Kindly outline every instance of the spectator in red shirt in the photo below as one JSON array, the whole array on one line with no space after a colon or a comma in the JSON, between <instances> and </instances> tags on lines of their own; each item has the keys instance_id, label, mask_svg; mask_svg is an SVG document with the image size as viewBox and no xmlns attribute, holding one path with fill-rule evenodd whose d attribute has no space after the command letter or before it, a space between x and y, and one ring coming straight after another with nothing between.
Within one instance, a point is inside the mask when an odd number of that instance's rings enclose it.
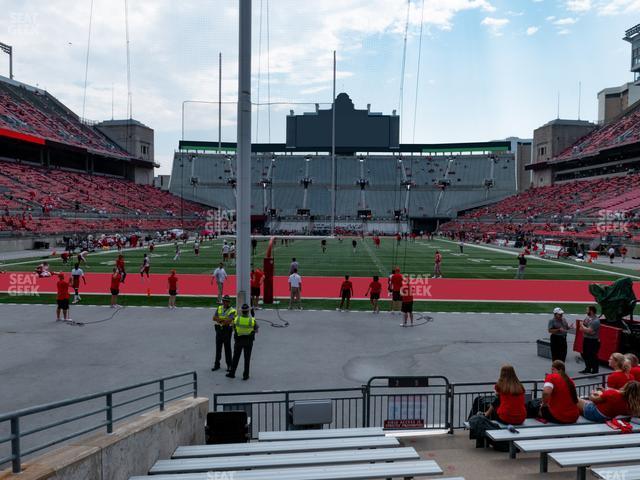
<instances>
[{"instance_id":1,"label":"spectator in red shirt","mask_svg":"<svg viewBox=\"0 0 640 480\"><path fill-rule=\"evenodd\" d=\"M551 374L547 375L543 388L542 399L542 404L540 408L539 415L546 420L553 423L566 424L575 423L579 417L578 398L574 382L566 373L566 368L564 362L560 360L555 360L552 364Z\"/></svg>"},{"instance_id":2,"label":"spectator in red shirt","mask_svg":"<svg viewBox=\"0 0 640 480\"><path fill-rule=\"evenodd\" d=\"M64 321L69 321L69 301L70 297L69 290L70 287L69 282L66 281L63 273L59 273L58 277L59 279L56 285L57 287L57 294L56 299L57 303L56 316L56 321L61 321L60 315L62 311Z\"/></svg>"},{"instance_id":3,"label":"spectator in red shirt","mask_svg":"<svg viewBox=\"0 0 640 480\"><path fill-rule=\"evenodd\" d=\"M176 304L177 288L178 278L175 270L171 270L170 275L168 278L168 285L169 301L168 306L171 310L176 308Z\"/></svg>"},{"instance_id":4,"label":"spectator in red shirt","mask_svg":"<svg viewBox=\"0 0 640 480\"><path fill-rule=\"evenodd\" d=\"M349 279L349 275L344 275L345 280L342 283L340 289L341 300L340 305L337 310L342 311L346 300L346 310L350 310L350 300L353 294L353 284Z\"/></svg>"},{"instance_id":5,"label":"spectator in red shirt","mask_svg":"<svg viewBox=\"0 0 640 480\"><path fill-rule=\"evenodd\" d=\"M407 320L410 320L411 325L413 325L413 307L414 293L415 287L412 285L410 280L402 287L401 294L401 301L402 299L401 311L403 314L403 327L407 327Z\"/></svg>"},{"instance_id":6,"label":"spectator in red shirt","mask_svg":"<svg viewBox=\"0 0 640 480\"><path fill-rule=\"evenodd\" d=\"M526 418L525 395L525 390L516 374L514 367L510 365L503 365L500 371L500 375L498 381L494 387L496 394L496 398L484 415L492 420L496 420L506 424L515 425L519 425L523 423Z\"/></svg>"},{"instance_id":7,"label":"spectator in red shirt","mask_svg":"<svg viewBox=\"0 0 640 480\"><path fill-rule=\"evenodd\" d=\"M620 415L628 416L629 415L637 416L640 412L640 383L633 381L629 381L621 390L611 389L607 389L603 390L599 389L592 392L588 400L580 399L578 406L582 415L587 419L594 422L605 422L614 418Z\"/></svg>"},{"instance_id":8,"label":"spectator in red shirt","mask_svg":"<svg viewBox=\"0 0 640 480\"><path fill-rule=\"evenodd\" d=\"M403 276L400 272L400 268L396 267L391 275L389 280L389 284L392 296L392 302L391 309L392 313L400 310L402 297L401 294L401 290L404 280Z\"/></svg>"},{"instance_id":9,"label":"spectator in red shirt","mask_svg":"<svg viewBox=\"0 0 640 480\"><path fill-rule=\"evenodd\" d=\"M121 254L117 256L116 265L121 276L121 283L125 283L126 274L125 267L125 263L124 256Z\"/></svg>"},{"instance_id":10,"label":"spectator in red shirt","mask_svg":"<svg viewBox=\"0 0 640 480\"><path fill-rule=\"evenodd\" d=\"M442 257L438 249L435 253L434 262L434 278L442 278L441 266L442 258Z\"/></svg>"},{"instance_id":11,"label":"spectator in red shirt","mask_svg":"<svg viewBox=\"0 0 640 480\"><path fill-rule=\"evenodd\" d=\"M379 277L377 276L373 276L373 280L371 281L365 294L365 296L369 296L372 307L373 313L379 313L379 300L382 287L381 283L379 281Z\"/></svg>"},{"instance_id":12,"label":"spectator in red shirt","mask_svg":"<svg viewBox=\"0 0 640 480\"><path fill-rule=\"evenodd\" d=\"M629 367L629 373L635 381L640 381L640 366L638 366L639 362L638 357L633 354L629 353L625 355L626 362Z\"/></svg>"},{"instance_id":13,"label":"spectator in red shirt","mask_svg":"<svg viewBox=\"0 0 640 480\"><path fill-rule=\"evenodd\" d=\"M380 239L378 235L377 235L373 237L373 241L376 248L380 248L380 243L381 243Z\"/></svg>"},{"instance_id":14,"label":"spectator in red shirt","mask_svg":"<svg viewBox=\"0 0 640 480\"><path fill-rule=\"evenodd\" d=\"M121 276L119 271L117 267L114 267L112 273L110 281L111 303L111 308L115 308L120 307L117 303L118 298L119 294L119 288L121 280Z\"/></svg>"},{"instance_id":15,"label":"spectator in red shirt","mask_svg":"<svg viewBox=\"0 0 640 480\"><path fill-rule=\"evenodd\" d=\"M258 309L259 300L262 282L264 275L261 269L257 268L251 270L250 278L251 286L251 304L254 309Z\"/></svg>"},{"instance_id":16,"label":"spectator in red shirt","mask_svg":"<svg viewBox=\"0 0 640 480\"><path fill-rule=\"evenodd\" d=\"M607 376L607 387L619 390L629 381L634 379L629 372L630 365L624 360L626 360L625 356L620 353L612 353L609 359L609 366L615 371Z\"/></svg>"}]
</instances>

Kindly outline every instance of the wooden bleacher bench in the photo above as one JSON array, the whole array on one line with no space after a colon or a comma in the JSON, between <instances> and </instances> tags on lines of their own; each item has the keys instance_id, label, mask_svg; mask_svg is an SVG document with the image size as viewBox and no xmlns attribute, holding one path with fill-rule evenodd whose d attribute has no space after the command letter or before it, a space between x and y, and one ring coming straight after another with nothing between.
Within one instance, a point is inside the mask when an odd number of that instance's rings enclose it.
<instances>
[{"instance_id":1,"label":"wooden bleacher bench","mask_svg":"<svg viewBox=\"0 0 640 480\"><path fill-rule=\"evenodd\" d=\"M620 432L607 426L606 424L594 424L574 425L559 425L553 428L542 427L518 429L514 433L507 430L490 430L486 432L487 437L495 441L509 441L509 454L510 458L515 458L517 451L513 441L534 440L539 439L569 437L576 437L619 434ZM633 425L633 433L640 433L640 425Z\"/></svg>"},{"instance_id":2,"label":"wooden bleacher bench","mask_svg":"<svg viewBox=\"0 0 640 480\"><path fill-rule=\"evenodd\" d=\"M369 428L356 428L334 429L312 430L273 431L269 432L259 432L258 437L259 441L278 441L321 439L334 438L350 438L361 437L384 436L383 428L375 427Z\"/></svg>"},{"instance_id":3,"label":"wooden bleacher bench","mask_svg":"<svg viewBox=\"0 0 640 480\"><path fill-rule=\"evenodd\" d=\"M595 465L601 465L614 463L635 462L640 461L640 447L632 447L630 448L624 448L600 450L589 450L562 452L553 452L549 453L549 457L562 468L566 468L577 467L577 480L586 480L586 468ZM624 479L628 480L625 475Z\"/></svg>"},{"instance_id":4,"label":"wooden bleacher bench","mask_svg":"<svg viewBox=\"0 0 640 480\"><path fill-rule=\"evenodd\" d=\"M411 446L401 448L393 448L354 450L326 451L305 453L267 454L243 456L177 459L157 461L150 470L149 474L165 474L194 473L212 471L225 471L241 469L290 467L305 466L332 465L365 462L390 462L398 460L420 460L419 454Z\"/></svg>"},{"instance_id":5,"label":"wooden bleacher bench","mask_svg":"<svg viewBox=\"0 0 640 480\"><path fill-rule=\"evenodd\" d=\"M540 453L540 473L547 472L548 464L548 453L552 452L573 451L595 449L620 448L636 446L640 446L640 434L627 434L625 435L606 435L586 437L555 438L550 439L515 441L514 444L522 453Z\"/></svg>"},{"instance_id":6,"label":"wooden bleacher bench","mask_svg":"<svg viewBox=\"0 0 640 480\"><path fill-rule=\"evenodd\" d=\"M293 453L353 449L365 449L399 447L400 443L396 438L384 436L375 437L353 438L321 439L313 440L258 442L231 444L184 446L178 447L172 456L173 459L246 455L282 453Z\"/></svg>"},{"instance_id":7,"label":"wooden bleacher bench","mask_svg":"<svg viewBox=\"0 0 640 480\"><path fill-rule=\"evenodd\" d=\"M519 425L515 425L516 428L546 427L559 426L563 426L563 425L550 422L545 424L546 423L541 422L534 418L527 418L523 423ZM595 423L581 416L580 416L574 425L590 424ZM509 425L498 421L493 421L502 429L507 429ZM469 429L469 422L465 421L463 424L465 429Z\"/></svg>"},{"instance_id":8,"label":"wooden bleacher bench","mask_svg":"<svg viewBox=\"0 0 640 480\"><path fill-rule=\"evenodd\" d=\"M640 465L631 465L629 466L606 467L600 468L592 468L591 471L596 478L607 480L615 479L626 480L640 480Z\"/></svg>"},{"instance_id":9,"label":"wooden bleacher bench","mask_svg":"<svg viewBox=\"0 0 640 480\"><path fill-rule=\"evenodd\" d=\"M236 480L355 480L397 478L411 478L419 476L441 475L443 471L434 460L418 460L416 461L404 461L396 463L352 464L346 465L316 467L256 470L243 470L227 472L229 478ZM128 480L211 480L210 472L197 474L140 476L132 477ZM453 478L439 478L439 480L465 480L461 477Z\"/></svg>"}]
</instances>

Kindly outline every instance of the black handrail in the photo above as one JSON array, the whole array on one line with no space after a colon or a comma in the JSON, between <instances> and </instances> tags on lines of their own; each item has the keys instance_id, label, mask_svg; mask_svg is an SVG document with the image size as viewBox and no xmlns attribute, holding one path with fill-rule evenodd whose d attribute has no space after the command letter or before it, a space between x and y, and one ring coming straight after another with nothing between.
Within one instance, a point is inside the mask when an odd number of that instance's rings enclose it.
<instances>
[{"instance_id":1,"label":"black handrail","mask_svg":"<svg viewBox=\"0 0 640 480\"><path fill-rule=\"evenodd\" d=\"M0 423L10 422L10 435L0 439L0 445L11 442L11 456L0 459L0 465L11 461L13 473L21 472L21 461L23 456L43 450L52 446L102 428L106 427L107 433L112 433L114 423L142 412L158 407L163 410L167 402L191 395L195 398L198 393L197 372L189 371L101 392L18 410L0 415ZM44 412L48 412L65 407L85 403L97 399L102 399L106 402L104 407L80 414L75 415L24 431L21 430L20 420L25 417ZM53 428L105 412L105 419L99 423L88 426L79 431L59 437L42 444L22 451L21 438ZM154 386L158 387L151 393L146 393L114 404L114 394L126 392L149 386ZM114 416L114 409L135 403L150 398L155 398L154 402L119 416ZM184 377L191 377L190 381L176 385L167 386L165 382ZM166 399L166 393L190 387L190 389Z\"/></svg>"}]
</instances>

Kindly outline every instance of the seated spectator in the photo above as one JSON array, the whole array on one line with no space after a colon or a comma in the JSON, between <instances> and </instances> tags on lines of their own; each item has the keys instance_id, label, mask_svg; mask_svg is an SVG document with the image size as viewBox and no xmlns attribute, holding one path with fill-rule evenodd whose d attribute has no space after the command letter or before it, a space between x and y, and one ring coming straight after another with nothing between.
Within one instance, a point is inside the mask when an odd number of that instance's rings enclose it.
<instances>
[{"instance_id":1,"label":"seated spectator","mask_svg":"<svg viewBox=\"0 0 640 480\"><path fill-rule=\"evenodd\" d=\"M578 406L582 415L590 421L603 423L618 416L638 415L640 412L640 383L633 381L628 381L621 390L612 389L596 390L590 395L589 400L579 399Z\"/></svg>"},{"instance_id":2,"label":"seated spectator","mask_svg":"<svg viewBox=\"0 0 640 480\"><path fill-rule=\"evenodd\" d=\"M629 373L635 381L640 381L640 369L638 357L633 354L629 353L625 355L625 360L629 367Z\"/></svg>"},{"instance_id":3,"label":"seated spectator","mask_svg":"<svg viewBox=\"0 0 640 480\"><path fill-rule=\"evenodd\" d=\"M506 424L519 425L523 423L526 418L525 397L524 399L525 390L518 378L512 365L503 365L500 371L500 375L498 380L494 387L497 397L485 413L485 416L492 420L496 420Z\"/></svg>"},{"instance_id":4,"label":"seated spectator","mask_svg":"<svg viewBox=\"0 0 640 480\"><path fill-rule=\"evenodd\" d=\"M609 365L614 371L607 378L607 387L620 390L627 382L633 379L629 372L630 365L625 360L625 356L620 353L612 353L609 359Z\"/></svg>"},{"instance_id":5,"label":"seated spectator","mask_svg":"<svg viewBox=\"0 0 640 480\"><path fill-rule=\"evenodd\" d=\"M542 401L539 412L540 417L552 423L566 424L575 423L579 417L578 400L577 394L574 382L566 373L566 368L564 362L560 360L555 360L552 364L551 374L547 375L543 388Z\"/></svg>"}]
</instances>

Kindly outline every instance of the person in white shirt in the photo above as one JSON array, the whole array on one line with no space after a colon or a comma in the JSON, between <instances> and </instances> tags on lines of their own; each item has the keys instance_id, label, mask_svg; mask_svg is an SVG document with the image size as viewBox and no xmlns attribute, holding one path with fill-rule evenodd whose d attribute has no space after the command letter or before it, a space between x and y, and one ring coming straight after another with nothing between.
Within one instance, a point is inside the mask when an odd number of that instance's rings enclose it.
<instances>
[{"instance_id":1,"label":"person in white shirt","mask_svg":"<svg viewBox=\"0 0 640 480\"><path fill-rule=\"evenodd\" d=\"M612 247L610 247L607 252L610 259L610 260L611 265L614 261L615 255L615 249Z\"/></svg>"},{"instance_id":2,"label":"person in white shirt","mask_svg":"<svg viewBox=\"0 0 640 480\"><path fill-rule=\"evenodd\" d=\"M222 247L222 256L223 262L226 262L229 258L229 252L230 248L226 240L225 240Z\"/></svg>"},{"instance_id":3,"label":"person in white shirt","mask_svg":"<svg viewBox=\"0 0 640 480\"><path fill-rule=\"evenodd\" d=\"M302 281L301 276L297 272L297 268L295 268L289 277L288 281L290 289L290 298L289 309L293 309L295 303L297 303L298 308L302 309L301 301L301 297Z\"/></svg>"},{"instance_id":4,"label":"person in white shirt","mask_svg":"<svg viewBox=\"0 0 640 480\"><path fill-rule=\"evenodd\" d=\"M181 256L181 252L179 243L177 241L174 243L175 249L175 255L173 259L175 261L179 260Z\"/></svg>"},{"instance_id":5,"label":"person in white shirt","mask_svg":"<svg viewBox=\"0 0 640 480\"><path fill-rule=\"evenodd\" d=\"M290 275L294 273L294 271L297 272L299 265L295 257L291 259L293 260L292 261L290 265L290 269L289 271Z\"/></svg>"},{"instance_id":6,"label":"person in white shirt","mask_svg":"<svg viewBox=\"0 0 640 480\"><path fill-rule=\"evenodd\" d=\"M200 244L201 243L197 240L195 240L193 247L194 248L194 252L195 256L199 256Z\"/></svg>"},{"instance_id":7,"label":"person in white shirt","mask_svg":"<svg viewBox=\"0 0 640 480\"><path fill-rule=\"evenodd\" d=\"M218 267L214 270L211 281L211 284L213 284L214 278L217 284L218 292L217 299L218 297L218 304L222 304L223 291L223 287L228 275L225 270L223 262L220 262Z\"/></svg>"},{"instance_id":8,"label":"person in white shirt","mask_svg":"<svg viewBox=\"0 0 640 480\"><path fill-rule=\"evenodd\" d=\"M79 294L80 282L81 278L86 286L86 281L83 270L80 268L78 263L76 263L71 271L72 285L73 290L74 288L74 297L73 304L77 304L81 299Z\"/></svg>"}]
</instances>

